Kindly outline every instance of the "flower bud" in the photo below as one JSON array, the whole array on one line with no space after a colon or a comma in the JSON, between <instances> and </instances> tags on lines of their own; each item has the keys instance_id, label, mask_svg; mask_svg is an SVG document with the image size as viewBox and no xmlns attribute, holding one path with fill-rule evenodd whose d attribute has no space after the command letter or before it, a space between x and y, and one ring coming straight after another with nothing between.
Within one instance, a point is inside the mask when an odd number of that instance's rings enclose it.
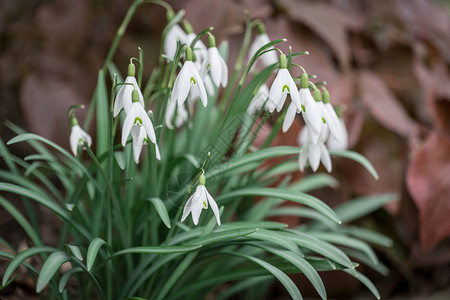
<instances>
[{"instance_id":1,"label":"flower bud","mask_svg":"<svg viewBox=\"0 0 450 300\"><path fill-rule=\"evenodd\" d=\"M301 89L307 89L309 85L309 78L307 73L305 71L301 76Z\"/></svg>"},{"instance_id":2,"label":"flower bud","mask_svg":"<svg viewBox=\"0 0 450 300\"><path fill-rule=\"evenodd\" d=\"M199 185L205 185L206 181L205 177L202 173L202 175L200 175L199 180Z\"/></svg>"},{"instance_id":3,"label":"flower bud","mask_svg":"<svg viewBox=\"0 0 450 300\"><path fill-rule=\"evenodd\" d=\"M322 102L322 96L320 90L316 89L314 89L313 96L314 100L317 102Z\"/></svg>"},{"instance_id":4,"label":"flower bud","mask_svg":"<svg viewBox=\"0 0 450 300\"><path fill-rule=\"evenodd\" d=\"M129 76L134 77L135 75L135 65L132 63L131 62L128 66L128 71L127 76Z\"/></svg>"},{"instance_id":5,"label":"flower bud","mask_svg":"<svg viewBox=\"0 0 450 300\"><path fill-rule=\"evenodd\" d=\"M281 70L282 69L286 69L287 67L287 59L285 54L281 53L280 56L279 61Z\"/></svg>"}]
</instances>

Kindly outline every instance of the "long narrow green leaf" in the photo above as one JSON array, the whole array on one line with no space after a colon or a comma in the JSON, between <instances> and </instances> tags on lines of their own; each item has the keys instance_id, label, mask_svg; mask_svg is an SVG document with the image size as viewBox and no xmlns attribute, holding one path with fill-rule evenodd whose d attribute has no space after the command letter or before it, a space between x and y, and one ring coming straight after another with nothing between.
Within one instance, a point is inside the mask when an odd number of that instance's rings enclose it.
<instances>
[{"instance_id":1,"label":"long narrow green leaf","mask_svg":"<svg viewBox=\"0 0 450 300\"><path fill-rule=\"evenodd\" d=\"M221 164L217 167L207 172L206 177L211 177L223 174L233 169L255 162L259 162L265 159L290 155L297 154L299 153L300 149L299 147L280 146L259 150L252 153L246 154L241 157L236 158L232 159L224 164Z\"/></svg>"},{"instance_id":2,"label":"long narrow green leaf","mask_svg":"<svg viewBox=\"0 0 450 300\"><path fill-rule=\"evenodd\" d=\"M36 246L42 246L43 244L39 236L32 226L29 223L19 210L14 207L11 203L1 196L0 197L0 204L11 215L19 224L22 228L27 234L28 236L35 245Z\"/></svg>"},{"instance_id":3,"label":"long narrow green leaf","mask_svg":"<svg viewBox=\"0 0 450 300\"><path fill-rule=\"evenodd\" d=\"M384 247L392 247L393 243L392 239L389 238L384 235L369 229L353 226L349 226L341 229L340 231L344 233L347 233L359 239Z\"/></svg>"},{"instance_id":4,"label":"long narrow green leaf","mask_svg":"<svg viewBox=\"0 0 450 300\"><path fill-rule=\"evenodd\" d=\"M296 216L311 219L321 223L327 226L328 228L335 229L338 225L323 215L312 209L303 207L287 206L283 206L270 210L266 216Z\"/></svg>"},{"instance_id":5,"label":"long narrow green leaf","mask_svg":"<svg viewBox=\"0 0 450 300\"><path fill-rule=\"evenodd\" d=\"M88 271L91 271L93 265L95 261L100 248L107 243L102 239L98 237L94 238L89 245L87 253L86 262L86 266Z\"/></svg>"},{"instance_id":6,"label":"long narrow green leaf","mask_svg":"<svg viewBox=\"0 0 450 300\"><path fill-rule=\"evenodd\" d=\"M230 287L229 287L225 290L215 297L215 300L223 300L228 299L232 296L239 293L244 290L254 286L259 286L263 283L266 282L270 282L274 279L270 276L261 276L259 277L253 277L246 279L238 281L237 283Z\"/></svg>"},{"instance_id":7,"label":"long narrow green leaf","mask_svg":"<svg viewBox=\"0 0 450 300\"><path fill-rule=\"evenodd\" d=\"M293 299L303 299L298 289L292 280L282 271L276 267L265 261L258 258L235 252L227 252L228 254L241 257L253 262L259 265L268 271L280 281Z\"/></svg>"},{"instance_id":8,"label":"long narrow green leaf","mask_svg":"<svg viewBox=\"0 0 450 300\"><path fill-rule=\"evenodd\" d=\"M44 289L51 279L59 269L62 264L70 260L71 258L67 253L58 251L51 254L44 263L40 272L36 285L36 292L39 293Z\"/></svg>"},{"instance_id":9,"label":"long narrow green leaf","mask_svg":"<svg viewBox=\"0 0 450 300\"><path fill-rule=\"evenodd\" d=\"M236 229L219 232L215 232L205 236L200 237L196 239L191 240L190 242L195 244L199 244L204 246L229 240L248 235L257 231L258 231L258 228L252 228L250 229Z\"/></svg>"},{"instance_id":10,"label":"long narrow green leaf","mask_svg":"<svg viewBox=\"0 0 450 300\"><path fill-rule=\"evenodd\" d=\"M148 201L152 203L158 214L163 222L166 226L167 228L171 228L170 219L166 208L164 204L161 199L157 198L149 198Z\"/></svg>"},{"instance_id":11,"label":"long narrow green leaf","mask_svg":"<svg viewBox=\"0 0 450 300\"><path fill-rule=\"evenodd\" d=\"M35 255L39 254L53 252L58 250L56 249L51 247L47 247L45 246L43 247L36 247L30 248L19 253L15 256L9 264L5 271L4 275L3 276L2 283L4 286L15 270L23 263L29 258Z\"/></svg>"},{"instance_id":12,"label":"long narrow green leaf","mask_svg":"<svg viewBox=\"0 0 450 300\"><path fill-rule=\"evenodd\" d=\"M70 278L71 277L75 274L83 271L83 269L79 267L76 267L65 272L61 277L58 285L58 289L61 294L64 290L67 283Z\"/></svg>"},{"instance_id":13,"label":"long narrow green leaf","mask_svg":"<svg viewBox=\"0 0 450 300\"><path fill-rule=\"evenodd\" d=\"M359 240L340 234L336 233L320 232L308 232L309 235L331 243L332 243L348 247L358 250L366 254L374 264L378 264L378 259L375 253L371 247L365 243Z\"/></svg>"},{"instance_id":14,"label":"long narrow green leaf","mask_svg":"<svg viewBox=\"0 0 450 300\"><path fill-rule=\"evenodd\" d=\"M345 270L343 271L353 276L367 287L372 293L375 297L377 299L381 299L381 297L376 287L375 286L366 276L359 272L356 272L356 276L355 277L349 270Z\"/></svg>"},{"instance_id":15,"label":"long narrow green leaf","mask_svg":"<svg viewBox=\"0 0 450 300\"><path fill-rule=\"evenodd\" d=\"M323 283L318 273L310 263L300 256L293 253L289 251L276 249L272 247L262 247L266 250L288 261L298 268L308 279L314 287L322 299L326 299L327 297L325 288Z\"/></svg>"},{"instance_id":16,"label":"long narrow green leaf","mask_svg":"<svg viewBox=\"0 0 450 300\"><path fill-rule=\"evenodd\" d=\"M284 248L289 250L297 254L297 255L301 255L301 253L299 249L298 248L297 244L287 237L285 236L280 236L279 232L278 231L274 231L262 229L261 229L247 236L251 238L264 241L281 246Z\"/></svg>"},{"instance_id":17,"label":"long narrow green leaf","mask_svg":"<svg viewBox=\"0 0 450 300\"><path fill-rule=\"evenodd\" d=\"M71 254L78 259L78 260L83 261L83 257L81 252L78 246L67 244L65 244L67 251L67 252Z\"/></svg>"},{"instance_id":18,"label":"long narrow green leaf","mask_svg":"<svg viewBox=\"0 0 450 300\"><path fill-rule=\"evenodd\" d=\"M98 74L98 78L95 92L95 96L97 116L97 138L96 136L97 144L97 157L99 157L103 154L107 152L108 148L108 127L109 121L108 98L104 70L100 70ZM104 164L107 162L105 160ZM105 168L105 165L102 166Z\"/></svg>"},{"instance_id":19,"label":"long narrow green leaf","mask_svg":"<svg viewBox=\"0 0 450 300\"><path fill-rule=\"evenodd\" d=\"M271 188L253 188L251 187L233 191L215 198L221 204L226 202L222 200L228 199L229 201L234 198L246 196L262 196L274 198L278 198L292 201L306 205L313 208L327 217L337 223L341 223L341 221L337 214L333 211L330 207L320 200L314 197L304 193L298 192L293 192L287 191L283 189Z\"/></svg>"},{"instance_id":20,"label":"long narrow green leaf","mask_svg":"<svg viewBox=\"0 0 450 300\"><path fill-rule=\"evenodd\" d=\"M34 193L31 191L19 186L7 183L0 183L0 191L10 192L19 195L29 198L43 205L51 210L76 229L88 239L91 235L82 227L72 219L68 212L64 210L49 199L45 198L39 194Z\"/></svg>"},{"instance_id":21,"label":"long narrow green leaf","mask_svg":"<svg viewBox=\"0 0 450 300\"><path fill-rule=\"evenodd\" d=\"M343 157L348 158L357 162L367 169L367 171L368 171L377 181L379 177L374 167L373 166L365 157L358 153L353 151L331 151L330 154L335 156L339 156Z\"/></svg>"},{"instance_id":22,"label":"long narrow green leaf","mask_svg":"<svg viewBox=\"0 0 450 300\"><path fill-rule=\"evenodd\" d=\"M379 209L389 202L396 201L398 198L398 194L382 194L380 195L376 195L354 199L350 201L335 208L336 214L345 222L350 222L360 218L369 214Z\"/></svg>"},{"instance_id":23,"label":"long narrow green leaf","mask_svg":"<svg viewBox=\"0 0 450 300\"><path fill-rule=\"evenodd\" d=\"M115 257L126 254L161 254L182 253L189 252L198 249L202 247L202 245L182 245L180 246L165 246L143 247L133 247L121 250L113 254L112 257Z\"/></svg>"}]
</instances>

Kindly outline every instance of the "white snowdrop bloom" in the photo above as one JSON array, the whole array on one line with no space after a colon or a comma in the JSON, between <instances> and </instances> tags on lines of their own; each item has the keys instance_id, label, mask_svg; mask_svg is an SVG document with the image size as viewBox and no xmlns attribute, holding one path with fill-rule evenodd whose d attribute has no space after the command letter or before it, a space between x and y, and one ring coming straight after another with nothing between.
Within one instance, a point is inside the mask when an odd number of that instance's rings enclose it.
<instances>
[{"instance_id":1,"label":"white snowdrop bloom","mask_svg":"<svg viewBox=\"0 0 450 300\"><path fill-rule=\"evenodd\" d=\"M204 43L200 40L197 40L192 50L196 58L196 62L198 62L200 66L206 58L207 56L207 48ZM184 21L184 25L186 32L186 39L185 44L186 42L187 46L191 46L191 44L197 36L194 32L192 27L190 23L186 21Z\"/></svg>"},{"instance_id":2,"label":"white snowdrop bloom","mask_svg":"<svg viewBox=\"0 0 450 300\"><path fill-rule=\"evenodd\" d=\"M325 89L324 88L323 97L323 109L324 117L327 122L328 127L329 131L334 138L339 141L345 138L346 137L342 136L346 134L345 129L343 130L342 126L340 125L340 121L334 109L329 100L330 99L329 92Z\"/></svg>"},{"instance_id":3,"label":"white snowdrop bloom","mask_svg":"<svg viewBox=\"0 0 450 300\"><path fill-rule=\"evenodd\" d=\"M209 204L216 218L217 224L221 226L219 210L217 205L215 201L212 197L207 190L205 186L205 176L201 175L199 179L199 183L194 193L187 201L184 208L182 217L181 222L185 220L190 213L192 214L192 219L194 224L197 225L199 220L200 215L203 209L207 209Z\"/></svg>"},{"instance_id":4,"label":"white snowdrop bloom","mask_svg":"<svg viewBox=\"0 0 450 300\"><path fill-rule=\"evenodd\" d=\"M144 100L143 95L139 88L138 84L135 78L135 66L131 62L128 66L128 75L125 80L123 85L121 87L115 98L114 107L114 118L118 115L123 107L127 114L132 102L132 95L133 89L137 91L139 97L139 101L142 106L144 106Z\"/></svg>"},{"instance_id":5,"label":"white snowdrop bloom","mask_svg":"<svg viewBox=\"0 0 450 300\"><path fill-rule=\"evenodd\" d=\"M252 60L251 59L261 47L271 42L271 41L265 31L264 25L260 24L258 27L258 34L255 38L249 49L248 55L248 61ZM269 66L273 64L277 63L277 57L274 51L270 51L260 56L261 60L265 66ZM274 47L271 47L266 50L271 49Z\"/></svg>"},{"instance_id":6,"label":"white snowdrop bloom","mask_svg":"<svg viewBox=\"0 0 450 300\"><path fill-rule=\"evenodd\" d=\"M209 47L207 51L207 56L202 65L202 69L205 75L209 72L214 83L216 87L223 86L221 87L226 87L228 80L228 69L226 64L224 60L217 49L214 36L208 32L209 34ZM205 76L202 77L205 78Z\"/></svg>"},{"instance_id":7,"label":"white snowdrop bloom","mask_svg":"<svg viewBox=\"0 0 450 300\"><path fill-rule=\"evenodd\" d=\"M173 120L175 116L174 124L175 122L175 127L178 128L182 126L187 121L188 117L188 113L184 105L177 106L177 103L174 101L169 101L167 105L166 111L165 114L165 122L168 128L170 129L174 129L173 124Z\"/></svg>"},{"instance_id":8,"label":"white snowdrop bloom","mask_svg":"<svg viewBox=\"0 0 450 300\"><path fill-rule=\"evenodd\" d=\"M332 165L330 155L324 143L320 138L316 144L312 142L309 129L306 125L302 130L299 135L299 142L302 147L301 151L299 154L299 168L302 173L308 160L312 170L316 172L321 161L328 172L332 172Z\"/></svg>"},{"instance_id":9,"label":"white snowdrop bloom","mask_svg":"<svg viewBox=\"0 0 450 300\"><path fill-rule=\"evenodd\" d=\"M201 100L204 107L208 106L207 105L207 96L204 84L202 79L200 75L192 61L192 51L190 47L187 47L186 52L186 60L175 81L174 84L171 96L170 101L177 101L178 105L182 105L185 101L192 87L193 89L197 89Z\"/></svg>"},{"instance_id":10,"label":"white snowdrop bloom","mask_svg":"<svg viewBox=\"0 0 450 300\"><path fill-rule=\"evenodd\" d=\"M78 153L78 145L83 145L85 141L90 147L92 143L92 140L89 134L84 131L78 124L77 120L73 117L72 116L71 122L72 124L70 137L69 141L70 143L70 147L75 157Z\"/></svg>"},{"instance_id":11,"label":"white snowdrop bloom","mask_svg":"<svg viewBox=\"0 0 450 300\"><path fill-rule=\"evenodd\" d=\"M285 54L280 54L280 68L276 77L270 89L269 94L269 100L267 104L269 111L273 112L275 108L280 111L286 99L288 92L291 96L291 99L294 104L298 110L301 110L301 103L300 96L295 83L292 77L287 69L287 60Z\"/></svg>"},{"instance_id":12,"label":"white snowdrop bloom","mask_svg":"<svg viewBox=\"0 0 450 300\"><path fill-rule=\"evenodd\" d=\"M143 107L139 102L138 98L138 94L135 89L132 93L132 103L128 113L124 121L122 132L122 137L121 142L124 148L125 147L128 137L131 133L133 141L133 147L137 147L134 150L134 154L135 162L138 163L139 161L139 155L143 145L147 140L147 136L151 142L155 144L156 153L156 157L159 161L161 159L160 154L156 140L156 136L154 130L153 125L148 115L145 111Z\"/></svg>"},{"instance_id":13,"label":"white snowdrop bloom","mask_svg":"<svg viewBox=\"0 0 450 300\"><path fill-rule=\"evenodd\" d=\"M306 77L306 84L304 78L302 74L301 87L299 91L302 105L302 115L308 127L310 127L311 137L313 143L317 143L318 138L319 138L322 127L323 122L322 115L321 111L313 97L308 87L307 76Z\"/></svg>"},{"instance_id":14,"label":"white snowdrop bloom","mask_svg":"<svg viewBox=\"0 0 450 300\"><path fill-rule=\"evenodd\" d=\"M256 94L252 99L247 109L247 113L251 114L255 114L259 112L263 106L267 100L269 95L269 90L266 84L264 82L259 88ZM264 106L264 110L265 108L267 111L267 106Z\"/></svg>"},{"instance_id":15,"label":"white snowdrop bloom","mask_svg":"<svg viewBox=\"0 0 450 300\"><path fill-rule=\"evenodd\" d=\"M339 123L338 124L340 128L341 133L340 138L340 140L338 140L333 136L335 135L330 135L327 142L328 149L331 151L342 151L347 149L348 147L348 135L346 127L344 121L341 119L339 119Z\"/></svg>"},{"instance_id":16,"label":"white snowdrop bloom","mask_svg":"<svg viewBox=\"0 0 450 300\"><path fill-rule=\"evenodd\" d=\"M175 24L170 28L165 37L163 46L164 52L168 59L173 60L175 56L177 48L177 44L179 40L181 44L181 45L187 42L187 36L186 34L181 27L177 24Z\"/></svg>"},{"instance_id":17,"label":"white snowdrop bloom","mask_svg":"<svg viewBox=\"0 0 450 300\"><path fill-rule=\"evenodd\" d=\"M296 106L292 101L289 106L283 122L282 129L283 132L286 132L291 126L294 120L297 113L301 113L301 110L298 110Z\"/></svg>"}]
</instances>

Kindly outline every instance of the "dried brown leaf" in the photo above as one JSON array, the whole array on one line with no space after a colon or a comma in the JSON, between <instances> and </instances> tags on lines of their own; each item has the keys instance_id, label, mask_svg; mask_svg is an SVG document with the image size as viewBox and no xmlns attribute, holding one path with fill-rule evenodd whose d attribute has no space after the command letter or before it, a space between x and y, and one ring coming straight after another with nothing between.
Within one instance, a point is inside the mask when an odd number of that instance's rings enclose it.
<instances>
[{"instance_id":1,"label":"dried brown leaf","mask_svg":"<svg viewBox=\"0 0 450 300\"><path fill-rule=\"evenodd\" d=\"M450 202L448 196L450 193L450 139L433 131L426 139L422 147L413 158L408 168L406 180L409 191L418 208L420 217L420 238L421 244L424 249L428 249L443 239L450 235Z\"/></svg>"}]
</instances>

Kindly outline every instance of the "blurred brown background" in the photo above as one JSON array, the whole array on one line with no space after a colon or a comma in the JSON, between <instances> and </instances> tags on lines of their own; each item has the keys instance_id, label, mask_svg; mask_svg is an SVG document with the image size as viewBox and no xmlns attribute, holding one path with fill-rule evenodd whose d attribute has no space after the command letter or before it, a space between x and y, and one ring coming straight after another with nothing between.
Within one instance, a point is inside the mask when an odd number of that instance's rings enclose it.
<instances>
[{"instance_id":1,"label":"blurred brown background","mask_svg":"<svg viewBox=\"0 0 450 300\"><path fill-rule=\"evenodd\" d=\"M185 18L190 21L196 32L212 25L218 42L227 39L230 43L230 62L233 63L241 43L245 21L244 8L254 18L263 19L271 39L288 38L280 47L285 52L290 44L294 51L308 50L310 55L294 59L321 80L327 81L332 103L345 105L344 117L349 130L351 147L364 155L373 163L381 178L376 182L361 167L344 160L335 160L335 174L342 183L338 191L326 190L318 195L333 205L355 196L388 192L397 192L400 200L361 222L390 236L395 242L394 248L378 250L382 259L392 270L388 278L369 273L385 299L450 299L450 101L450 32L449 1L403 0L340 0L318 1L281 0L178 0L169 2L176 10L186 9ZM97 76L113 37L132 1L1 0L0 8L0 134L5 141L14 136L4 123L6 119L32 132L40 134L67 148L69 134L66 113L70 105L90 102ZM128 57L137 56L137 46L143 47L145 54L145 77L157 62L161 32L166 23L164 9L147 3L138 10L120 44L114 60L120 70L125 73ZM334 288L343 299L356 298L364 299L367 295L351 282ZM292 129L280 138L280 143L296 145L296 129ZM12 149L21 156L28 150L19 145ZM0 225L8 224L9 216L2 211Z\"/></svg>"}]
</instances>

